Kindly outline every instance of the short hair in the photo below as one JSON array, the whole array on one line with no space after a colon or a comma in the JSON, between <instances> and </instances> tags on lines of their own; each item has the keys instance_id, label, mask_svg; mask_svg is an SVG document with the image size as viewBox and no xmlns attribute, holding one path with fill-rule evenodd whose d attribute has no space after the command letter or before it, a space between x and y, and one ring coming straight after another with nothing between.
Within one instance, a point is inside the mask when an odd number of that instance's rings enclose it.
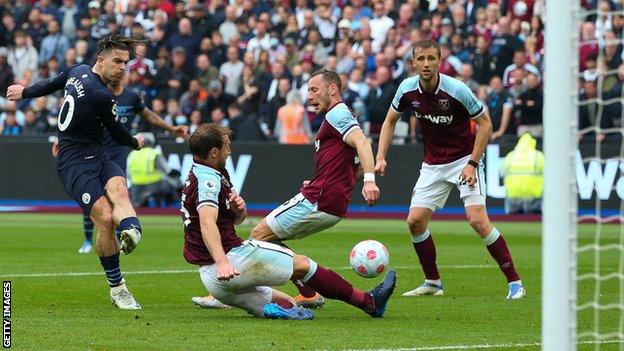
<instances>
[{"instance_id":1,"label":"short hair","mask_svg":"<svg viewBox=\"0 0 624 351\"><path fill-rule=\"evenodd\" d=\"M339 90L342 90L341 81L340 77L339 76L336 72L326 69L320 69L311 74L310 78L320 75L322 76L323 81L329 84L333 84L332 83L336 84Z\"/></svg>"},{"instance_id":2,"label":"short hair","mask_svg":"<svg viewBox=\"0 0 624 351\"><path fill-rule=\"evenodd\" d=\"M131 55L135 53L135 48L141 41L137 39L131 37L127 37L121 34L113 33L101 39L98 45L96 57L106 52L113 50L121 50L128 51Z\"/></svg>"},{"instance_id":3,"label":"short hair","mask_svg":"<svg viewBox=\"0 0 624 351\"><path fill-rule=\"evenodd\" d=\"M203 123L191 135L189 139L189 148L192 155L200 158L201 159L206 159L210 151L213 148L221 149L223 145L225 136L230 136L231 132L229 128L209 123Z\"/></svg>"},{"instance_id":4,"label":"short hair","mask_svg":"<svg viewBox=\"0 0 624 351\"><path fill-rule=\"evenodd\" d=\"M432 48L436 49L439 58L440 57L441 57L440 45L436 42L432 40L427 39L427 40L420 41L415 44L412 50L412 56L415 57L416 48L417 49L427 49Z\"/></svg>"}]
</instances>

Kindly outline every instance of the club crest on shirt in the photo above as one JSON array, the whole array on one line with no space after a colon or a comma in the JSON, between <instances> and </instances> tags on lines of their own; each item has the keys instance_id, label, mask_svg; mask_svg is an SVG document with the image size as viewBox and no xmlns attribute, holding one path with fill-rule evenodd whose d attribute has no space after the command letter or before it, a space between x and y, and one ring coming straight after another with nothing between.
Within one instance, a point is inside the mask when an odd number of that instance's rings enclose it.
<instances>
[{"instance_id":1,"label":"club crest on shirt","mask_svg":"<svg viewBox=\"0 0 624 351\"><path fill-rule=\"evenodd\" d=\"M438 101L440 109L444 111L448 110L450 105L449 104L449 100L447 99L442 99L438 100Z\"/></svg>"}]
</instances>

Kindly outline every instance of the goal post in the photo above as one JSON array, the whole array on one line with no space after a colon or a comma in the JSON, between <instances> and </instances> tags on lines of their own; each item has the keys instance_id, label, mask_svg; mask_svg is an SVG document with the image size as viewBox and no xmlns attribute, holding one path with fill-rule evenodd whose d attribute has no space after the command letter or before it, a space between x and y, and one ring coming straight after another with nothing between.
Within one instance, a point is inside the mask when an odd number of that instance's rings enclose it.
<instances>
[{"instance_id":1,"label":"goal post","mask_svg":"<svg viewBox=\"0 0 624 351\"><path fill-rule=\"evenodd\" d=\"M561 351L576 350L576 286L575 282L576 268L577 195L575 171L575 153L577 149L577 140L576 135L578 127L577 107L578 37L578 17L580 10L578 0L546 0L548 20L546 24L545 47L544 118L544 153L546 158L544 173L542 244L542 351Z\"/></svg>"}]
</instances>

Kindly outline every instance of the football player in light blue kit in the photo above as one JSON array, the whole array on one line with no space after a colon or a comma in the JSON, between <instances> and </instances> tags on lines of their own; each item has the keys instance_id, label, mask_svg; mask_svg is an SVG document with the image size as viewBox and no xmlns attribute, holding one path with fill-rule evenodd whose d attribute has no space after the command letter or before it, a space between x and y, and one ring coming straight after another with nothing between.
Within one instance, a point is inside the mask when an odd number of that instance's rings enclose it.
<instances>
[{"instance_id":1,"label":"football player in light blue kit","mask_svg":"<svg viewBox=\"0 0 624 351\"><path fill-rule=\"evenodd\" d=\"M489 252L499 265L508 282L508 299L516 299L524 297L526 293L514 266L511 254L501 233L490 223L485 206L486 198L482 158L492 130L490 117L478 99L464 83L456 79L439 73L440 59L440 49L438 44L432 41L423 41L415 45L413 51L413 63L419 74L404 80L399 86L382 127L376 161L376 171L383 175L387 166L386 157L394 132L394 126L406 109L411 108L418 119L423 132L424 158L419 177L413 190L409 214L407 220L414 247L425 275L425 283L402 296L414 296L427 295L442 296L444 292L436 262L436 250L428 224L435 210L443 207L452 188L457 188L464 203L466 215L470 224L483 240ZM471 127L472 120L478 125L476 136Z\"/></svg>"}]
</instances>

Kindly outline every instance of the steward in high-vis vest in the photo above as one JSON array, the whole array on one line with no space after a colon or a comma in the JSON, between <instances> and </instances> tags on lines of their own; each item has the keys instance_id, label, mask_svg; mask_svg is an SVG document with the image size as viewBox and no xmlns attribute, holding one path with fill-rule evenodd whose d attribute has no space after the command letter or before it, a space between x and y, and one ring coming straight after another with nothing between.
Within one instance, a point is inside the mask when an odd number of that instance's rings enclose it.
<instances>
[{"instance_id":1,"label":"steward in high-vis vest","mask_svg":"<svg viewBox=\"0 0 624 351\"><path fill-rule=\"evenodd\" d=\"M543 176L544 156L542 152L536 149L537 142L529 133L525 133L519 139L514 149L505 157L503 166L504 182L506 193L506 197L505 208L507 213L537 213L541 212L541 200L543 189Z\"/></svg>"},{"instance_id":2,"label":"steward in high-vis vest","mask_svg":"<svg viewBox=\"0 0 624 351\"><path fill-rule=\"evenodd\" d=\"M155 203L163 200L170 202L176 201L176 189L181 186L179 178L179 172L170 168L162 155L158 150L154 149L155 143L155 136L151 133L138 133L144 136L145 142L145 146L143 149L134 151L128 155L127 166L127 175L132 184L130 189L131 199L134 206L145 206L150 198Z\"/></svg>"}]
</instances>

